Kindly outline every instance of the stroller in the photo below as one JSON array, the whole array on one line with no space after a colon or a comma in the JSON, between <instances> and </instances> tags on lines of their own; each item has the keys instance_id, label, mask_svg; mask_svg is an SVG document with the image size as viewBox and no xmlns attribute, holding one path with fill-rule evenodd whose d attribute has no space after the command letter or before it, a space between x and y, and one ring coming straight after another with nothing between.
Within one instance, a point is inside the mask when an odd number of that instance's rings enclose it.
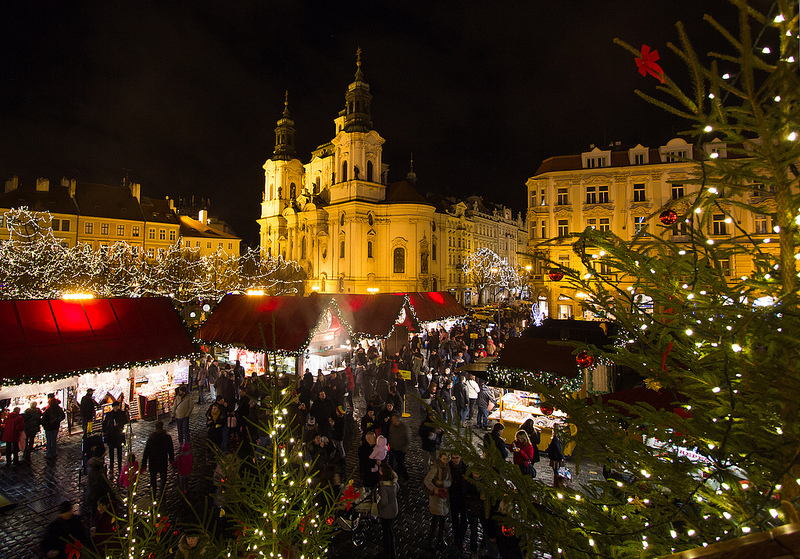
<instances>
[{"instance_id":1,"label":"stroller","mask_svg":"<svg viewBox=\"0 0 800 559\"><path fill-rule=\"evenodd\" d=\"M377 490L373 488L363 488L357 490L351 485L347 486L334 510L335 517L329 518L327 522L345 532L349 532L353 545L357 547L363 546L367 540L367 534L375 524L377 501Z\"/></svg>"}]
</instances>

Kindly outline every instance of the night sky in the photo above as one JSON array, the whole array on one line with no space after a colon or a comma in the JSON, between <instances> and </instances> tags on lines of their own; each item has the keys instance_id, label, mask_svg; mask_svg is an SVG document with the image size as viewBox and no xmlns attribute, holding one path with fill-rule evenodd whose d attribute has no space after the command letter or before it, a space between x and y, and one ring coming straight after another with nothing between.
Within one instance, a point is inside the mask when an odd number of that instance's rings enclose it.
<instances>
[{"instance_id":1,"label":"night sky","mask_svg":"<svg viewBox=\"0 0 800 559\"><path fill-rule=\"evenodd\" d=\"M265 160L272 155L275 123L283 109L284 89L289 91L289 108L296 123L298 156L306 164L311 150L334 137L333 120L344 106L345 87L354 79L356 48L363 49L363 72L373 94L372 115L375 128L386 140L383 160L390 165L390 182L405 178L412 151L419 191L461 196L477 194L520 210L525 208L525 183L546 157L578 152L613 141L657 147L686 127L638 98L633 89L655 92L657 79L639 76L633 57L612 42L614 37L659 50L662 66L671 76L684 76L684 65L667 49L667 41L677 41L676 20L684 21L700 52L725 48L701 17L706 11L725 21L735 21L735 14L724 0L507 2L439 1L215 1L171 2L140 0L124 2L5 2L0 11L0 171L3 181L16 173L26 184L43 175L56 182L62 177L118 185L124 176L142 184L142 195L210 197L212 212L227 220L246 241L255 242Z\"/></svg>"}]
</instances>

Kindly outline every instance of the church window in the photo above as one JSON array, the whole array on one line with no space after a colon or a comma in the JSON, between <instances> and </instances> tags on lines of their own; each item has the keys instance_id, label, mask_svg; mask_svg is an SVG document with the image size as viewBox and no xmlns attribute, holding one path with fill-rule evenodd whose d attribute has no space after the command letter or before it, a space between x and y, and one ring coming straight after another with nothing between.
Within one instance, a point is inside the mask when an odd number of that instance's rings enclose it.
<instances>
[{"instance_id":1,"label":"church window","mask_svg":"<svg viewBox=\"0 0 800 559\"><path fill-rule=\"evenodd\" d=\"M405 249L401 247L394 248L393 257L393 267L394 273L400 274L405 273Z\"/></svg>"},{"instance_id":2,"label":"church window","mask_svg":"<svg viewBox=\"0 0 800 559\"><path fill-rule=\"evenodd\" d=\"M345 221L345 215L343 212L340 217L340 226L342 226L343 228Z\"/></svg>"},{"instance_id":3,"label":"church window","mask_svg":"<svg viewBox=\"0 0 800 559\"><path fill-rule=\"evenodd\" d=\"M301 259L306 259L306 254L307 244L306 239L307 238L303 237L301 243Z\"/></svg>"},{"instance_id":4,"label":"church window","mask_svg":"<svg viewBox=\"0 0 800 559\"><path fill-rule=\"evenodd\" d=\"M367 244L367 257L369 258L373 258L373 243L372 241L368 241Z\"/></svg>"},{"instance_id":5,"label":"church window","mask_svg":"<svg viewBox=\"0 0 800 559\"><path fill-rule=\"evenodd\" d=\"M347 161L342 162L342 182L344 182L348 180L348 168Z\"/></svg>"},{"instance_id":6,"label":"church window","mask_svg":"<svg viewBox=\"0 0 800 559\"><path fill-rule=\"evenodd\" d=\"M316 184L315 193L319 194L321 187L321 181L320 177L317 177L316 180Z\"/></svg>"},{"instance_id":7,"label":"church window","mask_svg":"<svg viewBox=\"0 0 800 559\"><path fill-rule=\"evenodd\" d=\"M437 245L436 243L432 243L432 248L431 255L432 261L436 261L437 259Z\"/></svg>"},{"instance_id":8,"label":"church window","mask_svg":"<svg viewBox=\"0 0 800 559\"><path fill-rule=\"evenodd\" d=\"M374 172L373 165L372 161L368 161L367 164L367 175L366 180L369 182L373 182L373 174Z\"/></svg>"},{"instance_id":9,"label":"church window","mask_svg":"<svg viewBox=\"0 0 800 559\"><path fill-rule=\"evenodd\" d=\"M428 272L428 253L426 252L421 253L420 269L420 273L425 274L429 273Z\"/></svg>"},{"instance_id":10,"label":"church window","mask_svg":"<svg viewBox=\"0 0 800 559\"><path fill-rule=\"evenodd\" d=\"M296 198L296 185L295 183L291 183L290 188L290 199L292 199Z\"/></svg>"},{"instance_id":11,"label":"church window","mask_svg":"<svg viewBox=\"0 0 800 559\"><path fill-rule=\"evenodd\" d=\"M343 240L341 241L340 242L340 258L345 258L345 241Z\"/></svg>"},{"instance_id":12,"label":"church window","mask_svg":"<svg viewBox=\"0 0 800 559\"><path fill-rule=\"evenodd\" d=\"M371 228L374 224L374 218L372 213L368 214L368 222Z\"/></svg>"}]
</instances>

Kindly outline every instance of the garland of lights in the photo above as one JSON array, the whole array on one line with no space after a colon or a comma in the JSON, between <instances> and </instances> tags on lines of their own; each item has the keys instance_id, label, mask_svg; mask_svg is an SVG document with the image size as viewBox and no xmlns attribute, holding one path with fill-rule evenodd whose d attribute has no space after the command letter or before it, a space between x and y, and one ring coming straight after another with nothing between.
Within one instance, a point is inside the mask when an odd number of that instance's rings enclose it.
<instances>
[{"instance_id":1,"label":"garland of lights","mask_svg":"<svg viewBox=\"0 0 800 559\"><path fill-rule=\"evenodd\" d=\"M168 358L164 358L140 361L134 361L110 365L103 367L82 369L62 372L39 376L33 376L27 375L11 378L4 378L0 379L0 388L4 388L32 384L44 384L58 381L78 376L89 373L100 373L116 371L121 369L144 368L152 367L182 359L192 359L198 357L199 353L194 353L187 355L178 355Z\"/></svg>"},{"instance_id":2,"label":"garland of lights","mask_svg":"<svg viewBox=\"0 0 800 559\"><path fill-rule=\"evenodd\" d=\"M579 375L573 378L567 379L561 375L545 371L530 371L517 368L500 368L491 363L487 368L488 382L491 386L502 388L527 387L534 383L542 384L551 387L559 387L568 392L576 392L583 388L584 381L583 375Z\"/></svg>"}]
</instances>

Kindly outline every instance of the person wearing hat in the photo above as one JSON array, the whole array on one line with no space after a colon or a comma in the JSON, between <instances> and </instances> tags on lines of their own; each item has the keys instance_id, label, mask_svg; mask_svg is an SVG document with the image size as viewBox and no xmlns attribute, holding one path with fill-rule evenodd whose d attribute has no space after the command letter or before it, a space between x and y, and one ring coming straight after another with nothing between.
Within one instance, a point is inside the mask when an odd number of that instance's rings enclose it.
<instances>
[{"instance_id":1,"label":"person wearing hat","mask_svg":"<svg viewBox=\"0 0 800 559\"><path fill-rule=\"evenodd\" d=\"M336 409L335 415L329 419L330 428L329 431L329 437L338 455L338 458L343 466L346 455L343 443L345 436L345 420L346 408L340 405Z\"/></svg>"},{"instance_id":2,"label":"person wearing hat","mask_svg":"<svg viewBox=\"0 0 800 559\"><path fill-rule=\"evenodd\" d=\"M98 406L93 397L94 388L88 388L86 393L82 398L80 402L80 412L82 420L83 432L84 436L88 435L95 416L95 412Z\"/></svg>"},{"instance_id":3,"label":"person wearing hat","mask_svg":"<svg viewBox=\"0 0 800 559\"><path fill-rule=\"evenodd\" d=\"M69 501L63 501L59 507L59 516L47 527L41 544L41 548L48 559L64 559L68 558L67 547L75 547L77 541L85 547L90 545L91 541L88 532L84 527L80 517L75 515L73 511L73 504Z\"/></svg>"}]
</instances>

